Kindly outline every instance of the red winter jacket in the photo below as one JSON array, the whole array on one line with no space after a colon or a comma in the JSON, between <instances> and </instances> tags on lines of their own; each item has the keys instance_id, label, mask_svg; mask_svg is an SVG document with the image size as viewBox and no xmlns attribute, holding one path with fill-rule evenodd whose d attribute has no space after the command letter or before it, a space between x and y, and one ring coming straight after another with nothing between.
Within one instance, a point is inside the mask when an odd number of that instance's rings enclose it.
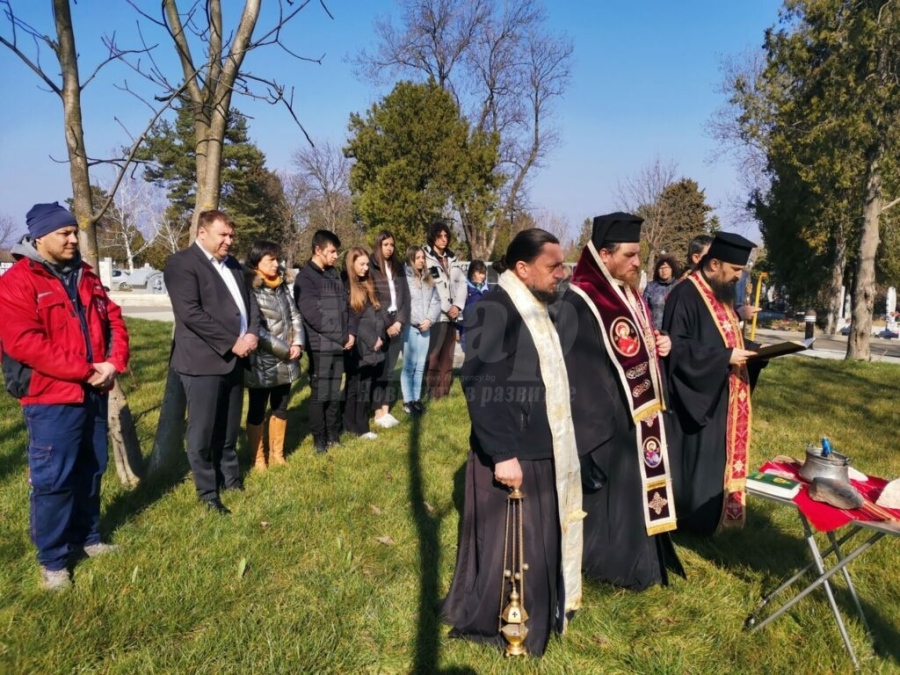
<instances>
[{"instance_id":1,"label":"red winter jacket","mask_svg":"<svg viewBox=\"0 0 900 675\"><path fill-rule=\"evenodd\" d=\"M84 386L92 373L80 320L61 280L53 275L43 264L23 257L0 277L0 345L7 390L23 404L62 404L83 402ZM110 300L98 277L87 264L82 264L82 274L78 289L90 336L94 362L108 361L121 373L126 369L129 356L128 334L119 306Z\"/></svg>"}]
</instances>

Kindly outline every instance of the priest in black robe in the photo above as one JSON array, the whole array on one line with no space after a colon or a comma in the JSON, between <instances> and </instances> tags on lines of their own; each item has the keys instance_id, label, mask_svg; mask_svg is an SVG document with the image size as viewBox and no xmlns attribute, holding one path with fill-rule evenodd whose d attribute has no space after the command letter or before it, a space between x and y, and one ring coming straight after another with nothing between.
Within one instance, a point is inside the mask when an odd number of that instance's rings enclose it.
<instances>
[{"instance_id":1,"label":"priest in black robe","mask_svg":"<svg viewBox=\"0 0 900 675\"><path fill-rule=\"evenodd\" d=\"M674 484L679 530L687 529L703 535L710 535L721 529L742 527L745 518L746 476L748 471L751 415L750 386L747 363L753 352L745 348L738 317L734 310L735 287L745 267L754 244L738 234L719 232L698 267L670 293L665 306L663 328L672 338L672 350L665 361L670 403L674 412L671 439Z\"/></svg>"},{"instance_id":2,"label":"priest in black robe","mask_svg":"<svg viewBox=\"0 0 900 675\"><path fill-rule=\"evenodd\" d=\"M441 609L442 618L453 627L450 635L502 646L500 609L510 601L511 586L503 571L511 566L504 558L508 496L511 489L520 488L523 493L525 588L518 588L527 615L525 647L532 656L544 653L551 633L564 630L567 617L581 606L582 504L580 471L569 403L569 388L562 350L548 308L565 274L562 250L556 237L542 230L532 228L517 235L509 245L498 287L486 294L466 320L467 351L461 380L471 420L470 449L465 470L464 504L454 579Z\"/></svg>"},{"instance_id":3,"label":"priest in black robe","mask_svg":"<svg viewBox=\"0 0 900 675\"><path fill-rule=\"evenodd\" d=\"M669 353L670 339L654 330L646 303L637 289L641 266L639 241L642 219L624 212L595 217L590 243L584 248L567 291L553 309L566 360L572 395L572 412L581 463L586 516L583 568L584 576L636 591L668 582L667 568L684 574L668 532L676 527L668 471L667 445L663 419L664 395L658 358Z\"/></svg>"}]
</instances>

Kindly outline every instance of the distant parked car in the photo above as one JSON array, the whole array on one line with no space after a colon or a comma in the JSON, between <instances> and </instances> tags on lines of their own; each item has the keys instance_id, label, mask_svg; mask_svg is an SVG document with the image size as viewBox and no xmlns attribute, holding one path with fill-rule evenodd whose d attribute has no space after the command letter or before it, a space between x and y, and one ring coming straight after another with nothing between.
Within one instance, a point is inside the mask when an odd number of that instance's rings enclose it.
<instances>
[{"instance_id":1,"label":"distant parked car","mask_svg":"<svg viewBox=\"0 0 900 675\"><path fill-rule=\"evenodd\" d=\"M895 339L900 337L899 333L886 328L877 331L873 331L873 336L876 337L886 339ZM840 334L844 336L849 336L851 326L849 324L840 330Z\"/></svg>"},{"instance_id":2,"label":"distant parked car","mask_svg":"<svg viewBox=\"0 0 900 675\"><path fill-rule=\"evenodd\" d=\"M142 267L136 269L127 276L127 280L128 288L120 288L120 290L135 290L139 289L154 293L166 293L163 275L162 271L152 268L148 263ZM118 282L114 281L114 285Z\"/></svg>"},{"instance_id":3,"label":"distant parked car","mask_svg":"<svg viewBox=\"0 0 900 675\"><path fill-rule=\"evenodd\" d=\"M112 290L127 291L131 290L131 286L129 277L129 273L125 270L119 269L112 269L111 275L112 279L111 280Z\"/></svg>"}]
</instances>

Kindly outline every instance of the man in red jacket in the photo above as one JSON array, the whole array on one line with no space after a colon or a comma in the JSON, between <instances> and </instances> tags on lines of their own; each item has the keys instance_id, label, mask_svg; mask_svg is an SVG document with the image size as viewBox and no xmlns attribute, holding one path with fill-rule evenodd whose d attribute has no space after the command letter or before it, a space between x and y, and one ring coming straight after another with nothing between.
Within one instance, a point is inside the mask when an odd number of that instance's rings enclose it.
<instances>
[{"instance_id":1,"label":"man in red jacket","mask_svg":"<svg viewBox=\"0 0 900 675\"><path fill-rule=\"evenodd\" d=\"M35 205L26 216L29 235L11 250L17 261L0 279L0 302L4 308L4 321L0 323L3 369L7 390L21 402L29 434L28 459L31 490L30 528L42 574L42 588L59 591L71 585L68 564L81 556L93 557L110 552L116 547L100 542L100 482L107 464L107 395L117 375L125 370L129 355L128 335L119 307L111 302L93 269L82 261L78 246L77 219L57 203Z\"/></svg>"}]
</instances>

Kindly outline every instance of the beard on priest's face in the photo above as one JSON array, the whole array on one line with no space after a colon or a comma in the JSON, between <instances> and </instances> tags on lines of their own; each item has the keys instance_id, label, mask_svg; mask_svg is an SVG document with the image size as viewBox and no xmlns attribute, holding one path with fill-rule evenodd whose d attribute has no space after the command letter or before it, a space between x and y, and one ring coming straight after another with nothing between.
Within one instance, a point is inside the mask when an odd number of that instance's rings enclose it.
<instances>
[{"instance_id":1,"label":"beard on priest's face","mask_svg":"<svg viewBox=\"0 0 900 675\"><path fill-rule=\"evenodd\" d=\"M723 281L714 277L710 277L706 279L715 297L719 302L733 306L736 296L736 285L737 281Z\"/></svg>"},{"instance_id":2,"label":"beard on priest's face","mask_svg":"<svg viewBox=\"0 0 900 675\"><path fill-rule=\"evenodd\" d=\"M560 297L560 287L558 284L552 289L542 289L538 288L533 285L529 285L528 287L532 294L541 302L547 305L553 304Z\"/></svg>"},{"instance_id":3,"label":"beard on priest's face","mask_svg":"<svg viewBox=\"0 0 900 675\"><path fill-rule=\"evenodd\" d=\"M623 278L617 279L631 288L635 293L640 294L640 283L641 279L639 271L636 270L627 274Z\"/></svg>"}]
</instances>

